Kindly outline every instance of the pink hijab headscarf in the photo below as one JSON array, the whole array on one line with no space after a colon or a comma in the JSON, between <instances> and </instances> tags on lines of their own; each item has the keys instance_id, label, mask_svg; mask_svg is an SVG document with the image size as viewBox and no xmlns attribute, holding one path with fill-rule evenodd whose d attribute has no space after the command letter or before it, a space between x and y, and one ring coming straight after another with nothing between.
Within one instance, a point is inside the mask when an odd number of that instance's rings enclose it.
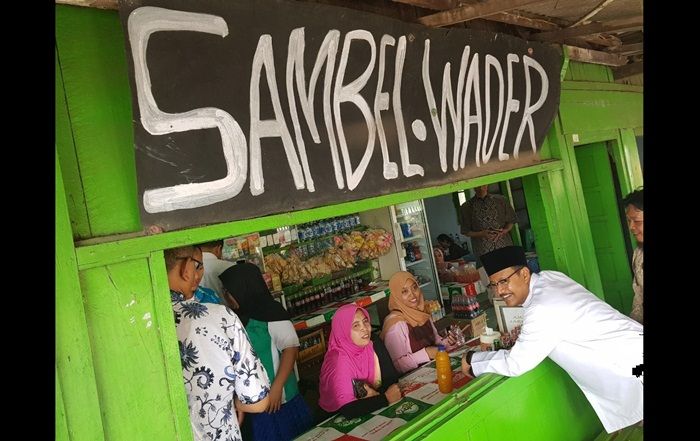
<instances>
[{"instance_id":1,"label":"pink hijab headscarf","mask_svg":"<svg viewBox=\"0 0 700 441\"><path fill-rule=\"evenodd\" d=\"M356 311L360 310L369 319L368 311L354 304L349 304L341 307L337 310L332 319L331 330L328 347L321 369L319 390L320 394L319 403L320 407L329 412L334 412L346 404L355 400L352 383L353 379L361 380L369 384L374 383L375 375L375 365L373 344L371 341L364 347L357 346L351 339L352 324Z\"/></svg>"}]
</instances>

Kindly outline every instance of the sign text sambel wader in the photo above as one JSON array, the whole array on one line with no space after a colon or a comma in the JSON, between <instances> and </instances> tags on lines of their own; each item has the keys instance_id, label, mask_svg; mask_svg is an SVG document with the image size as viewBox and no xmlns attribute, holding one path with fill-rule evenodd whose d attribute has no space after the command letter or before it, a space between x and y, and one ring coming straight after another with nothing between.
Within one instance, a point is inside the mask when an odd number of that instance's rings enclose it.
<instances>
[{"instance_id":1,"label":"sign text sambel wader","mask_svg":"<svg viewBox=\"0 0 700 441\"><path fill-rule=\"evenodd\" d=\"M453 182L498 170L515 168L538 161L536 153L558 108L560 56L554 48L508 36L460 29L431 29L369 14L317 4L269 0L232 2L211 0L193 3L182 1L122 2L121 14L127 37L133 97L137 170L143 224L159 224L169 229L246 218Z\"/></svg>"}]
</instances>

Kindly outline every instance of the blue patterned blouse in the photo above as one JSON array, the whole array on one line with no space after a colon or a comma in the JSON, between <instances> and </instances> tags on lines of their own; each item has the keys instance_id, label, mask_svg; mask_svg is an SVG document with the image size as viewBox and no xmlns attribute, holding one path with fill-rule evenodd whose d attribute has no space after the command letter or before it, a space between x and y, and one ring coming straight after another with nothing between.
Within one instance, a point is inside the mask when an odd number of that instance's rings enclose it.
<instances>
[{"instance_id":1,"label":"blue patterned blouse","mask_svg":"<svg viewBox=\"0 0 700 441\"><path fill-rule=\"evenodd\" d=\"M268 395L270 382L262 364L251 346L247 334L238 317L228 308L222 305L200 303L194 298L186 301L181 293L171 291L171 296L184 379L193 434L196 441L203 440L242 441L234 406L234 395L244 404L252 404L260 401Z\"/></svg>"}]
</instances>

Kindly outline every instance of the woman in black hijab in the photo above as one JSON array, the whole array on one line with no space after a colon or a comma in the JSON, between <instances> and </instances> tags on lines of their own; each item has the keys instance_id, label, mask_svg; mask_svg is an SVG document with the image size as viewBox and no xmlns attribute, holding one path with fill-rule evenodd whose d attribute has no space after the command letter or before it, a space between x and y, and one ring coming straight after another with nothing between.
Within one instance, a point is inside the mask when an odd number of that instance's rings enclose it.
<instances>
[{"instance_id":1,"label":"woman in black hijab","mask_svg":"<svg viewBox=\"0 0 700 441\"><path fill-rule=\"evenodd\" d=\"M250 319L265 322L287 320L291 318L289 314L280 303L274 300L258 267L252 263L244 262L235 265L223 272L219 277L227 291L235 301L234 309L245 327Z\"/></svg>"},{"instance_id":2,"label":"woman in black hijab","mask_svg":"<svg viewBox=\"0 0 700 441\"><path fill-rule=\"evenodd\" d=\"M296 377L292 374L299 346L298 336L290 320L290 316L280 303L274 300L263 278L259 268L253 264L245 262L234 265L225 271L219 276L227 292L224 296L230 296L234 301L232 307L240 318L246 329L252 346L262 362L271 381L270 396L270 404L267 412L248 415L243 425L249 427L254 440L290 440L310 429L313 423L309 409L298 391Z\"/></svg>"}]
</instances>

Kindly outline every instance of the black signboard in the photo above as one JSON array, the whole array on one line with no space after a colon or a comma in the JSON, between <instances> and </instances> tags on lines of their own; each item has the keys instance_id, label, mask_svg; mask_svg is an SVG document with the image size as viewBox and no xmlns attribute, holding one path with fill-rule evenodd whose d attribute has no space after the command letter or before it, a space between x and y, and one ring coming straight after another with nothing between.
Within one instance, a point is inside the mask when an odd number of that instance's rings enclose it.
<instances>
[{"instance_id":1,"label":"black signboard","mask_svg":"<svg viewBox=\"0 0 700 441\"><path fill-rule=\"evenodd\" d=\"M320 4L280 0L182 0L144 1L120 1L132 91L137 174L143 226L158 225L167 230L291 211L443 184L538 162L537 152L557 110L560 91L561 54L555 47L506 35L461 29L433 29L376 15Z\"/></svg>"}]
</instances>

